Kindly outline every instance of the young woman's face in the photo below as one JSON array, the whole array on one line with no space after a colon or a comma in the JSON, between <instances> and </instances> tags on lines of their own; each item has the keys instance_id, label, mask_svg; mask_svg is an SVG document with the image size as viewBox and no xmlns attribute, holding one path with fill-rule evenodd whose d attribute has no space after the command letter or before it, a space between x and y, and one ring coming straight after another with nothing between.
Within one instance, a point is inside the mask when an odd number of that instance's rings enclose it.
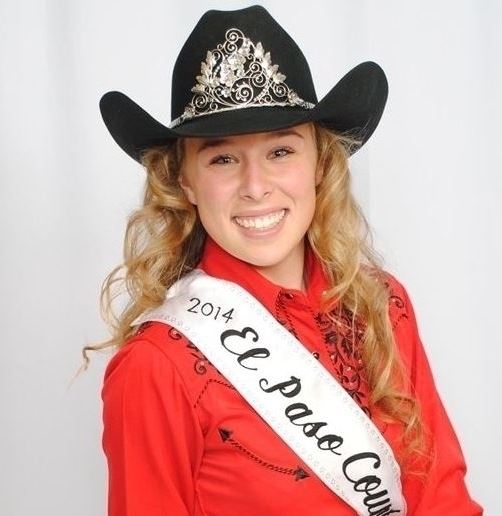
<instances>
[{"instance_id":1,"label":"young woman's face","mask_svg":"<svg viewBox=\"0 0 502 516\"><path fill-rule=\"evenodd\" d=\"M180 183L189 201L196 206L202 223L207 232L221 247L234 256L255 266L270 279L283 280L284 273L303 265L304 236L313 218L316 197L315 189L320 179L317 169L317 152L312 124L305 124L275 132L259 133L221 138L186 138L185 143L185 157Z\"/></svg>"}]
</instances>

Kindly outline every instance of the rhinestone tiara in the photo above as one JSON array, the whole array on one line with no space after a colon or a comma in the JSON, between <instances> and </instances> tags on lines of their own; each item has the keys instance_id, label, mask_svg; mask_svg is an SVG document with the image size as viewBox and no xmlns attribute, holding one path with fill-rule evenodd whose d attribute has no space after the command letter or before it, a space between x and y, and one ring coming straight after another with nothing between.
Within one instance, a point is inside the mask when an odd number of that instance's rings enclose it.
<instances>
[{"instance_id":1,"label":"rhinestone tiara","mask_svg":"<svg viewBox=\"0 0 502 516\"><path fill-rule=\"evenodd\" d=\"M298 94L285 83L286 76L279 71L278 65L271 62L270 52L265 52L260 41L255 44L236 27L226 30L224 42L218 44L216 48L207 52L206 60L201 62L201 72L196 78L197 83L190 89L194 94L181 116L172 121L169 127L173 128L190 119L219 112L252 107L289 106L311 109L316 105L300 98Z\"/></svg>"}]
</instances>

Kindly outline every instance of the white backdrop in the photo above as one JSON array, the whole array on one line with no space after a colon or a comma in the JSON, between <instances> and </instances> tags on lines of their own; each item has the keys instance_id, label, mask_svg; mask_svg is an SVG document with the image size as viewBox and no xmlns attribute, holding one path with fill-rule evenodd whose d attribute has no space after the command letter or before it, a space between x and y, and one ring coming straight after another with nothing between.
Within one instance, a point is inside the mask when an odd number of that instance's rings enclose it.
<instances>
[{"instance_id":1,"label":"white backdrop","mask_svg":"<svg viewBox=\"0 0 502 516\"><path fill-rule=\"evenodd\" d=\"M117 147L105 129L97 109L101 94L115 88L125 92L166 124L170 119L170 76L176 54L201 13L209 8L236 9L250 4L238 1L106 0L0 0L0 271L2 340L0 350L0 515L88 516L106 513L106 469L101 447L101 383L107 355L95 356L89 371L69 383L80 362L80 348L87 342L107 336L99 317L97 299L102 278L120 259L126 216L139 203L143 177L140 167ZM422 336L443 398L461 440L469 467L468 480L472 495L485 506L487 515L502 514L502 503L497 495L502 459L499 404L501 350L500 309L502 243L500 231L502 186L501 175L502 7L498 0L409 0L332 0L309 2L271 0L262 2L299 43L310 62L319 98L353 65L372 58L385 68L391 86L388 107L371 142L353 158L355 189L374 230L376 246L386 257L387 268L402 280L414 301Z\"/></svg>"}]
</instances>

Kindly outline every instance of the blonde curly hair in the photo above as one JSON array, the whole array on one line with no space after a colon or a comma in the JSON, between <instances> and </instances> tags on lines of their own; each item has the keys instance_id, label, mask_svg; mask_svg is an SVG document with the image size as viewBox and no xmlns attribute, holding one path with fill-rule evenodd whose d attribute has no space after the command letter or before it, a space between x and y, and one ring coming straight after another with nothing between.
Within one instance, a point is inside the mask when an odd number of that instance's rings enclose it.
<instances>
[{"instance_id":1,"label":"blonde curly hair","mask_svg":"<svg viewBox=\"0 0 502 516\"><path fill-rule=\"evenodd\" d=\"M318 156L318 166L324 175L317 189L315 214L307 235L310 245L322 264L331 286L322 300L322 310L329 318L346 321L355 338L356 327L363 326L362 353L365 374L370 390L370 407L378 411L387 422L403 425L404 453L398 459L407 473L417 473L423 477L429 461L422 460L430 455L426 441L426 430L421 419L418 402L412 395L407 376L396 349L389 313L389 291L380 258L373 249L368 224L352 194L348 159L351 149L359 143L351 137L337 134L318 124L313 124ZM193 205L187 200L178 181L184 161L184 144L181 138L172 144L148 149L142 154L142 162L147 174L143 205L129 217L124 240L124 262L112 270L103 283L100 296L102 317L110 327L112 337L100 343L85 346L82 350L85 370L89 362L88 352L122 347L135 331L131 324L141 313L162 303L167 289L177 280L195 267L201 256L206 234ZM114 312L113 301L125 291L128 295L128 303L118 315ZM325 221L337 221L326 225Z\"/></svg>"}]
</instances>

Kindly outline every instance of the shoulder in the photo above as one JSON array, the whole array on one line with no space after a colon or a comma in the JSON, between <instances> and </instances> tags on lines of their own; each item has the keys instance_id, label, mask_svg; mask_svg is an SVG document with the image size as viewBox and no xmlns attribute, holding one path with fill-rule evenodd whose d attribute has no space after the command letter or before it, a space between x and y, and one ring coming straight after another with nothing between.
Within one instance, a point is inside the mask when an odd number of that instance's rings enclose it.
<instances>
[{"instance_id":1,"label":"shoulder","mask_svg":"<svg viewBox=\"0 0 502 516\"><path fill-rule=\"evenodd\" d=\"M171 326L160 322L151 321L142 324L136 333L128 339L112 357L107 366L104 376L104 388L120 379L130 382L153 383L157 385L181 389L190 400L194 401L209 378L219 374L197 347L181 333Z\"/></svg>"},{"instance_id":2,"label":"shoulder","mask_svg":"<svg viewBox=\"0 0 502 516\"><path fill-rule=\"evenodd\" d=\"M398 352L413 382L415 382L417 363L426 364L427 360L425 350L422 343L413 305L407 289L402 282L389 272L385 272L385 281L388 292L388 302L389 316L392 327L395 344Z\"/></svg>"},{"instance_id":3,"label":"shoulder","mask_svg":"<svg viewBox=\"0 0 502 516\"><path fill-rule=\"evenodd\" d=\"M366 267L365 271L373 280L380 284L380 288L383 287L384 293L383 302L387 302L388 313L393 330L406 323L412 313L413 309L411 303L407 290L398 278L388 271L384 269L372 267Z\"/></svg>"},{"instance_id":4,"label":"shoulder","mask_svg":"<svg viewBox=\"0 0 502 516\"><path fill-rule=\"evenodd\" d=\"M388 271L383 271L383 281L388 294L388 308L390 320L393 328L395 331L400 325L405 325L409 320L413 310L408 292L403 283Z\"/></svg>"},{"instance_id":5,"label":"shoulder","mask_svg":"<svg viewBox=\"0 0 502 516\"><path fill-rule=\"evenodd\" d=\"M107 366L105 373L105 381L119 370L126 369L131 372L150 369L156 365L163 364L169 364L173 362L172 351L169 345L169 341L182 338L180 334L174 336L174 329L156 322L154 327L151 323L146 323L133 335L127 339L111 358Z\"/></svg>"},{"instance_id":6,"label":"shoulder","mask_svg":"<svg viewBox=\"0 0 502 516\"><path fill-rule=\"evenodd\" d=\"M383 287L384 293L381 303L386 303L387 311L397 352L406 364L414 360L416 356L417 347L421 346L419 335L412 303L406 287L397 277L387 270L379 268L371 268L368 273ZM383 307L378 300L377 304Z\"/></svg>"}]
</instances>

